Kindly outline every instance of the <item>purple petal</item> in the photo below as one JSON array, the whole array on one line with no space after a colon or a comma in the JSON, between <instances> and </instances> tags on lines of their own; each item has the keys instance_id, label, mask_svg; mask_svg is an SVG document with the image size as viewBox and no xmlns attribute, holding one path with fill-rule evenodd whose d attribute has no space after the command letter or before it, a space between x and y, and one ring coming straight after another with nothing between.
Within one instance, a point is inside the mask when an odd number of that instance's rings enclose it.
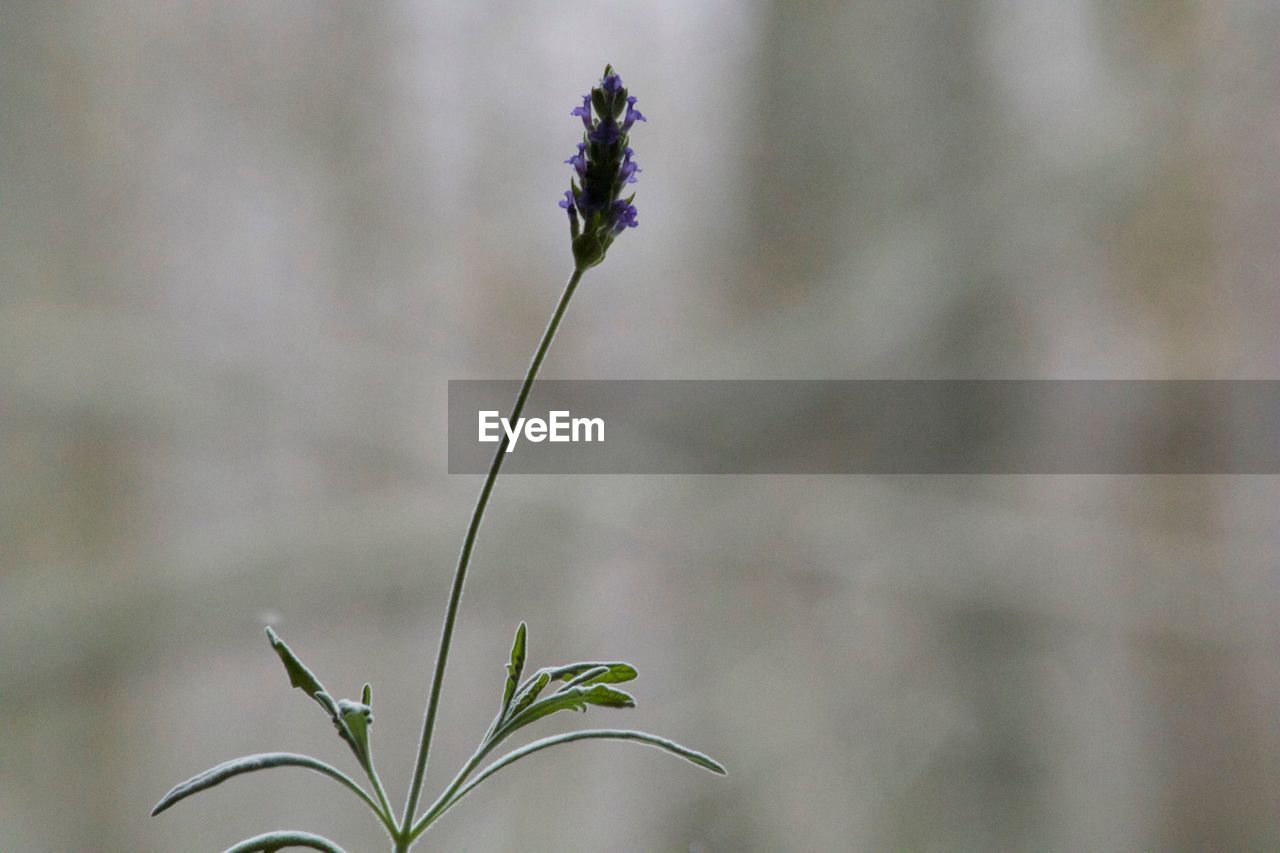
<instances>
[{"instance_id":1,"label":"purple petal","mask_svg":"<svg viewBox=\"0 0 1280 853\"><path fill-rule=\"evenodd\" d=\"M637 210L634 205L630 205L624 199L613 202L610 213L613 224L612 229L615 235L628 228L638 227Z\"/></svg>"},{"instance_id":2,"label":"purple petal","mask_svg":"<svg viewBox=\"0 0 1280 853\"><path fill-rule=\"evenodd\" d=\"M591 123L591 102L590 95L584 95L582 105L573 109L570 114L572 116L580 116L586 129L590 130L592 126Z\"/></svg>"},{"instance_id":3,"label":"purple petal","mask_svg":"<svg viewBox=\"0 0 1280 853\"><path fill-rule=\"evenodd\" d=\"M563 162L572 165L579 177L585 177L587 165L584 154L586 147L585 143L578 143L578 152Z\"/></svg>"},{"instance_id":4,"label":"purple petal","mask_svg":"<svg viewBox=\"0 0 1280 853\"><path fill-rule=\"evenodd\" d=\"M620 138L621 132L617 124L612 121L598 123L600 124L588 135L592 141L608 145L615 143Z\"/></svg>"},{"instance_id":5,"label":"purple petal","mask_svg":"<svg viewBox=\"0 0 1280 853\"><path fill-rule=\"evenodd\" d=\"M625 151L624 159L619 171L619 177L622 182L627 183L637 183L636 175L642 171L636 162L631 161L633 150L628 147Z\"/></svg>"},{"instance_id":6,"label":"purple petal","mask_svg":"<svg viewBox=\"0 0 1280 853\"><path fill-rule=\"evenodd\" d=\"M634 106L637 100L636 96L628 96L627 101L628 105L624 119L623 126L624 131L629 130L636 121L647 121L646 117L638 110Z\"/></svg>"}]
</instances>

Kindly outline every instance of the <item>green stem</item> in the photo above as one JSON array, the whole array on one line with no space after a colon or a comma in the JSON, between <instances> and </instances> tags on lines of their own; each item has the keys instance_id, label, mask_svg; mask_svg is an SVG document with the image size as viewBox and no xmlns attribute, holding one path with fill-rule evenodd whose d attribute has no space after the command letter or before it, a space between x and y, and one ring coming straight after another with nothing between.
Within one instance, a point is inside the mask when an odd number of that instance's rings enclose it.
<instances>
[{"instance_id":1,"label":"green stem","mask_svg":"<svg viewBox=\"0 0 1280 853\"><path fill-rule=\"evenodd\" d=\"M372 756L370 755L367 763L363 766L374 789L380 808L380 812L385 824L394 837L397 832L394 811L390 804L383 785L374 765Z\"/></svg>"},{"instance_id":2,"label":"green stem","mask_svg":"<svg viewBox=\"0 0 1280 853\"><path fill-rule=\"evenodd\" d=\"M465 580L480 525L494 486L506 456L509 439L505 432L500 440L471 517L458 560L448 603L413 776L401 824L402 832L413 825L422 790L450 646ZM578 267L570 276L531 362L513 407L509 421L514 422L520 417L533 384L570 301L585 270ZM397 843L397 851L407 851L412 841L406 839Z\"/></svg>"},{"instance_id":3,"label":"green stem","mask_svg":"<svg viewBox=\"0 0 1280 853\"><path fill-rule=\"evenodd\" d=\"M503 739L493 741L487 741L478 749L461 769L450 784L427 810L419 820L406 831L412 844L427 828L454 800L454 796L463 785L467 778Z\"/></svg>"}]
</instances>

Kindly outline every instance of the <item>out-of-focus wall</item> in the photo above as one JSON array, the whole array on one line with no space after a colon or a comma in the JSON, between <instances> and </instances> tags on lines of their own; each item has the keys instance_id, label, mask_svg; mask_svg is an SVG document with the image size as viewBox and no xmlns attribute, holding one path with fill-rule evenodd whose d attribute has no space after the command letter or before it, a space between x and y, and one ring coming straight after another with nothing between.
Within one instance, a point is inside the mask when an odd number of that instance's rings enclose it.
<instances>
[{"instance_id":1,"label":"out-of-focus wall","mask_svg":"<svg viewBox=\"0 0 1280 853\"><path fill-rule=\"evenodd\" d=\"M397 803L403 798L453 559L479 479L445 473L445 380L513 376L522 368L568 267L567 232L557 202L577 130L567 113L607 60L621 70L650 120L636 131L640 221L582 286L546 371L563 378L1276 378L1280 312L1280 10L1268 2L668 3L649 4L10 4L0 41L0 851L210 851L278 825L330 833L352 850L382 849L378 827L334 785L288 770L233 781L152 820L145 814L169 785L227 757L275 748L342 758L330 728L288 684L260 629L272 623L339 694L374 683L379 762ZM428 835L437 849L599 851L1267 850L1280 848L1278 480L1274 477L517 477L499 484L464 603L432 767L456 766L489 722L513 626L528 620L534 664L598 655L635 661L642 673L629 723L676 737L726 761L732 776L719 781L653 753L600 744L544 754L496 778Z\"/></svg>"}]
</instances>

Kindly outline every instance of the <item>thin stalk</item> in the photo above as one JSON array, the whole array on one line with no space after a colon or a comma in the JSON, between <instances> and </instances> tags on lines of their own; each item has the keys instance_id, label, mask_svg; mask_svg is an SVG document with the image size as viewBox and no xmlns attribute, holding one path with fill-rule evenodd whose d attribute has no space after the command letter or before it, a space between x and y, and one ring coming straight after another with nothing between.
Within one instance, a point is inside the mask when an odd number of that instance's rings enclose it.
<instances>
[{"instance_id":1,"label":"thin stalk","mask_svg":"<svg viewBox=\"0 0 1280 853\"><path fill-rule=\"evenodd\" d=\"M397 843L396 851L407 851L412 842L404 833L413 825L422 790L450 646L463 589L478 532L485 510L506 455L509 439L504 430L480 492L465 536L456 568L447 608L413 776L401 825L401 838ZM509 421L514 422L520 417L533 384L570 301L585 270L577 267L570 277L536 350L512 409Z\"/></svg>"},{"instance_id":2,"label":"thin stalk","mask_svg":"<svg viewBox=\"0 0 1280 853\"><path fill-rule=\"evenodd\" d=\"M380 808L380 813L388 829L394 836L397 832L396 821L393 808L391 806L383 785L374 765L371 754L366 764L362 763L375 792Z\"/></svg>"},{"instance_id":3,"label":"thin stalk","mask_svg":"<svg viewBox=\"0 0 1280 853\"><path fill-rule=\"evenodd\" d=\"M405 830L411 843L417 839L453 800L455 795L465 782L467 778L503 739L485 742L472 756L460 770L449 785L416 823Z\"/></svg>"}]
</instances>

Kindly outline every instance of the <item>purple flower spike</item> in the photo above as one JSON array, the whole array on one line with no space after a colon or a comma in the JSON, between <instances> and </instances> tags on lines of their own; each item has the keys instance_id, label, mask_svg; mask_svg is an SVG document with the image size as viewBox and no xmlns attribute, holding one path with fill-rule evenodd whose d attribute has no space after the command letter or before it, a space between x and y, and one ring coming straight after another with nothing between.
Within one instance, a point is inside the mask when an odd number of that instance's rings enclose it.
<instances>
[{"instance_id":1,"label":"purple flower spike","mask_svg":"<svg viewBox=\"0 0 1280 853\"><path fill-rule=\"evenodd\" d=\"M570 114L572 116L578 116L582 118L584 126L587 130L591 130L592 126L591 117L591 98L589 94L583 96L583 101L582 105L573 109Z\"/></svg>"},{"instance_id":2,"label":"purple flower spike","mask_svg":"<svg viewBox=\"0 0 1280 853\"><path fill-rule=\"evenodd\" d=\"M574 169L572 188L558 204L568 212L574 259L579 271L600 264L616 237L624 231L638 226L638 214L630 196L622 196L625 185L636 183L641 169L629 144L628 130L638 121L646 121L646 117L635 108L636 98L629 95L620 76L607 66L598 85L582 98L582 105L572 110L571 115L581 118L586 131L576 153L564 161Z\"/></svg>"}]
</instances>

